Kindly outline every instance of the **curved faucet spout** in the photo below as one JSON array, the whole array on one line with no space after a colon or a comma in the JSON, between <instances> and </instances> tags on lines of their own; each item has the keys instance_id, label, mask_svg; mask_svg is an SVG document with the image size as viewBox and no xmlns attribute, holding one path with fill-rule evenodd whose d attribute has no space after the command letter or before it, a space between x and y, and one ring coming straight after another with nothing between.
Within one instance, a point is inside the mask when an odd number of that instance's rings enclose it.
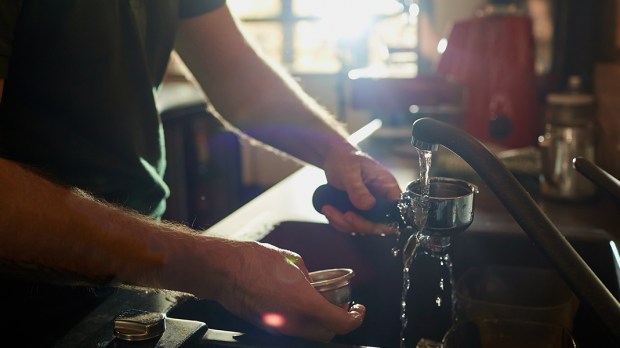
<instances>
[{"instance_id":1,"label":"curved faucet spout","mask_svg":"<svg viewBox=\"0 0 620 348\"><path fill-rule=\"evenodd\" d=\"M595 274L557 228L543 212L529 194L501 161L478 140L457 127L429 118L421 118L414 122L412 128L412 144L423 143L428 149L429 144L441 144L462 158L473 168L506 208L514 219L556 268L583 303L589 305L605 324L618 342L620 342L620 303Z\"/></svg>"}]
</instances>

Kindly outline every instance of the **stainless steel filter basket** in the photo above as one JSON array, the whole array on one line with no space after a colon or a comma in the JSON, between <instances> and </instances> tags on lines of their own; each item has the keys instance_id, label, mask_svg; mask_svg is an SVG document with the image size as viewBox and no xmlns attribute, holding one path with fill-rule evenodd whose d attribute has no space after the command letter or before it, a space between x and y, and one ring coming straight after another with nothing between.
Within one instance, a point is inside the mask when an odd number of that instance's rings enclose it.
<instances>
[{"instance_id":1,"label":"stainless steel filter basket","mask_svg":"<svg viewBox=\"0 0 620 348\"><path fill-rule=\"evenodd\" d=\"M429 234L452 235L463 231L469 227L473 220L474 210L474 194L478 192L477 186L466 181L458 179L442 177L430 177L430 189L427 203L428 205L426 222L425 226L417 226L414 217L416 213L421 211L422 197L420 180L414 181L408 184L406 189L403 193L399 205L401 215L406 224L412 226L418 230L422 229L422 233Z\"/></svg>"}]
</instances>

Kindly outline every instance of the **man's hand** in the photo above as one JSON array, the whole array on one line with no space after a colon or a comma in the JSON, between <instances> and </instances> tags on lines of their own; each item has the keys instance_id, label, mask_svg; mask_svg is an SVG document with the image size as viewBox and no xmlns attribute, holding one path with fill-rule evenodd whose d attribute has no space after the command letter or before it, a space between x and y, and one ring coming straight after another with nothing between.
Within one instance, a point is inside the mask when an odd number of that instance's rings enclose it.
<instances>
[{"instance_id":1,"label":"man's hand","mask_svg":"<svg viewBox=\"0 0 620 348\"><path fill-rule=\"evenodd\" d=\"M301 257L295 253L266 244L256 243L249 247L244 256L242 265L243 273L239 274L238 283L236 288L245 291L230 300L227 306L242 316L250 319L268 331L307 338L322 341L329 341L337 334L345 334L359 327L363 320L365 309L362 305L355 306L348 312L339 307L328 302L310 283L308 272Z\"/></svg>"},{"instance_id":2,"label":"man's hand","mask_svg":"<svg viewBox=\"0 0 620 348\"><path fill-rule=\"evenodd\" d=\"M327 342L338 334L345 334L359 327L362 323L365 313L365 307L358 304L347 310L330 303L311 285L308 271L300 255L268 244L255 242L241 242L203 236L197 236L192 243L180 248L167 245L163 249L174 250L173 255L167 258L167 268L164 272L166 281L172 283L181 290L189 291L199 297L213 299L221 303L226 309L273 334L280 334Z\"/></svg>"},{"instance_id":3,"label":"man's hand","mask_svg":"<svg viewBox=\"0 0 620 348\"><path fill-rule=\"evenodd\" d=\"M394 201L400 198L401 190L394 176L382 165L368 155L347 144L333 146L327 153L323 166L328 183L335 187L346 191L352 204L358 209L367 210L374 206L378 198ZM342 232L380 234L393 232L393 228L385 224L375 223L369 221L352 212L342 212L330 205L322 207L322 212L333 227Z\"/></svg>"}]
</instances>

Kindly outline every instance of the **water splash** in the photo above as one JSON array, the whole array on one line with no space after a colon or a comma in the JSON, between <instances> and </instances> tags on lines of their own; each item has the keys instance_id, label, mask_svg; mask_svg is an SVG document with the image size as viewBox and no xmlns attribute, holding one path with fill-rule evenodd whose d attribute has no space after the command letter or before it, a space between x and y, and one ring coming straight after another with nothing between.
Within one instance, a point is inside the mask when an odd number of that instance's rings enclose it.
<instances>
[{"instance_id":1,"label":"water splash","mask_svg":"<svg viewBox=\"0 0 620 348\"><path fill-rule=\"evenodd\" d=\"M405 331L408 326L408 318L406 312L407 308L407 297L411 283L411 279L410 268L417 249L420 244L420 239L425 228L429 209L430 179L430 169L432 161L432 151L422 150L418 149L420 176L420 192L411 192L407 191L402 194L398 206L399 211L405 224L413 227L413 233L409 235L402 249L403 267L403 282L401 298L401 332L400 341L401 348L405 348L408 343L405 340ZM394 255L398 255L398 250L392 250ZM398 238L403 238L402 232L398 234Z\"/></svg>"}]
</instances>

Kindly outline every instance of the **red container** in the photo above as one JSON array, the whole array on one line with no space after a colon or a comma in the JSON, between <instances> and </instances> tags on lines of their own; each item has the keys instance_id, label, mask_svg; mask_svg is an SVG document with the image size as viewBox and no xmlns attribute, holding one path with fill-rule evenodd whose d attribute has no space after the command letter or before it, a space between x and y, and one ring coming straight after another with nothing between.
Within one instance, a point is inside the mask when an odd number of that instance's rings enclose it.
<instances>
[{"instance_id":1,"label":"red container","mask_svg":"<svg viewBox=\"0 0 620 348\"><path fill-rule=\"evenodd\" d=\"M534 67L535 52L531 18L524 15L493 15L484 17L477 17L455 23L449 36L447 47L438 64L438 73L464 85L467 89L465 113L463 121L463 129L482 141L513 148L536 145L540 124L536 96L536 79Z\"/></svg>"}]
</instances>

